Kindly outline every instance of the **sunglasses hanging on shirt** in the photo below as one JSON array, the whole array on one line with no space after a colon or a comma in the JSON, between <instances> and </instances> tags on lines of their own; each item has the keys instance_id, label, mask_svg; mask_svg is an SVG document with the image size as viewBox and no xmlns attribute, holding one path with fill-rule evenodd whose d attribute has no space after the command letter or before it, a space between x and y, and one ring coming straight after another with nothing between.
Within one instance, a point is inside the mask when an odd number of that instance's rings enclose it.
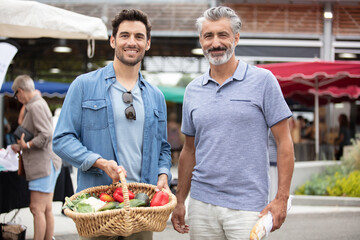
<instances>
[{"instance_id":1,"label":"sunglasses hanging on shirt","mask_svg":"<svg viewBox=\"0 0 360 240\"><path fill-rule=\"evenodd\" d=\"M126 118L132 120L136 120L136 114L135 109L133 105L133 96L130 91L123 93L122 98L124 102L124 103L131 104L125 110L125 114Z\"/></svg>"}]
</instances>

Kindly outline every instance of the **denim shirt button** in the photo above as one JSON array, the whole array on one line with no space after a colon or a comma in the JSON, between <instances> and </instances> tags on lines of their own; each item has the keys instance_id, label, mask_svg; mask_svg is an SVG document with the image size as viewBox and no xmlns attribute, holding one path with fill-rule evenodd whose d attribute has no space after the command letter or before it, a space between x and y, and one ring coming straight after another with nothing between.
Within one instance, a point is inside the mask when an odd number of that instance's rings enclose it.
<instances>
[{"instance_id":1,"label":"denim shirt button","mask_svg":"<svg viewBox=\"0 0 360 240\"><path fill-rule=\"evenodd\" d=\"M98 107L96 106L98 105L94 105L94 108Z\"/></svg>"}]
</instances>

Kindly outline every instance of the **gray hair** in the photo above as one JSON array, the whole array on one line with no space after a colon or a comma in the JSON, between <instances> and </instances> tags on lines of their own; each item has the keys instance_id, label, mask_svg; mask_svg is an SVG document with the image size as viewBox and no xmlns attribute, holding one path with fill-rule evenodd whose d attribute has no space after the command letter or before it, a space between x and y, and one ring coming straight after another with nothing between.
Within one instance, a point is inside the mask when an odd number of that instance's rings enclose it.
<instances>
[{"instance_id":1,"label":"gray hair","mask_svg":"<svg viewBox=\"0 0 360 240\"><path fill-rule=\"evenodd\" d=\"M35 87L34 82L30 76L26 75L20 75L16 77L12 86L13 87L11 87L14 92L18 90L19 87L25 91L30 91L28 92L35 91Z\"/></svg>"},{"instance_id":2,"label":"gray hair","mask_svg":"<svg viewBox=\"0 0 360 240\"><path fill-rule=\"evenodd\" d=\"M196 22L196 26L198 30L199 34L201 34L203 22L206 20L212 21L216 21L222 18L226 18L230 20L231 27L234 34L234 35L240 32L241 27L242 25L240 17L235 13L235 11L228 7L223 6L219 6L217 7L213 7L205 11L202 16L197 19Z\"/></svg>"}]
</instances>

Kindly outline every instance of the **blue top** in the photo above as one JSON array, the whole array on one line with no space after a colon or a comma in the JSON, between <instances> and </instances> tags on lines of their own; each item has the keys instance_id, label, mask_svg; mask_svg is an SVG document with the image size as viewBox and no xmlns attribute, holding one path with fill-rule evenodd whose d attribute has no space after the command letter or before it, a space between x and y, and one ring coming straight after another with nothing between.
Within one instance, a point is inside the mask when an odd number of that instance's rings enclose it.
<instances>
[{"instance_id":1,"label":"blue top","mask_svg":"<svg viewBox=\"0 0 360 240\"><path fill-rule=\"evenodd\" d=\"M110 95L114 113L116 137L117 143L118 156L123 166L127 172L127 182L140 182L141 176L141 170L142 152L143 142L144 122L145 118L144 113L144 107L141 94L141 90L136 83L131 91L133 98L133 105L136 115L136 120L127 119L125 115L125 109L131 105L128 103L124 103L122 97L123 93L128 91L119 82L115 81L110 88Z\"/></svg>"},{"instance_id":2,"label":"blue top","mask_svg":"<svg viewBox=\"0 0 360 240\"><path fill-rule=\"evenodd\" d=\"M183 107L182 132L186 135L195 137L196 156L196 164L194 168L191 185L191 197L204 202L233 209L253 211L261 211L268 203L269 170L268 141L268 132L269 128L292 115L284 99L277 80L270 71L252 66L240 61L232 77L228 79L220 86L215 80L211 78L208 72L192 81L186 88Z\"/></svg>"},{"instance_id":3,"label":"blue top","mask_svg":"<svg viewBox=\"0 0 360 240\"><path fill-rule=\"evenodd\" d=\"M53 149L56 154L63 159L79 169L77 179L77 192L87 188L100 185L107 185L112 183L112 179L100 169L91 167L100 156L105 159L117 161L120 166L122 162L118 155L113 106L110 96L110 87L117 81L112 63L105 67L95 71L78 76L71 85L66 96L58 122L55 131L53 141ZM167 141L166 118L166 105L164 97L160 90L144 80L140 72L139 73L138 84L141 91L144 107L145 117L142 154L141 177L141 182L157 185L158 175L164 173L168 175L169 180L171 179L170 170L171 165L170 146Z\"/></svg>"}]
</instances>

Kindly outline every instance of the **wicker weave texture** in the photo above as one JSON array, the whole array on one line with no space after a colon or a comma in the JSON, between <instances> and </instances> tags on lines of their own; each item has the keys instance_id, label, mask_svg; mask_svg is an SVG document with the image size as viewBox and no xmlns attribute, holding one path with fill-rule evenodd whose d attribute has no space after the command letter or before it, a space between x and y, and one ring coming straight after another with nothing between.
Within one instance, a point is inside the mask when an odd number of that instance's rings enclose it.
<instances>
[{"instance_id":1,"label":"wicker weave texture","mask_svg":"<svg viewBox=\"0 0 360 240\"><path fill-rule=\"evenodd\" d=\"M112 194L117 187L122 187L124 196L124 208L120 209L91 213L81 213L75 212L69 209L65 209L64 213L74 221L79 235L85 237L112 236L128 236L134 233L144 231L151 231L160 232L165 229L169 216L174 209L177 203L176 197L171 192L167 191L169 198L169 203L163 206L155 207L138 207L130 208L129 205L128 189L136 194L142 192L148 195L151 200L154 195L156 186L142 183L126 183L126 181L121 181L124 183L118 183L107 186L99 186L86 189L70 197L70 200L75 200L80 194L85 193L93 194L99 197L101 193L105 193Z\"/></svg>"}]
</instances>

